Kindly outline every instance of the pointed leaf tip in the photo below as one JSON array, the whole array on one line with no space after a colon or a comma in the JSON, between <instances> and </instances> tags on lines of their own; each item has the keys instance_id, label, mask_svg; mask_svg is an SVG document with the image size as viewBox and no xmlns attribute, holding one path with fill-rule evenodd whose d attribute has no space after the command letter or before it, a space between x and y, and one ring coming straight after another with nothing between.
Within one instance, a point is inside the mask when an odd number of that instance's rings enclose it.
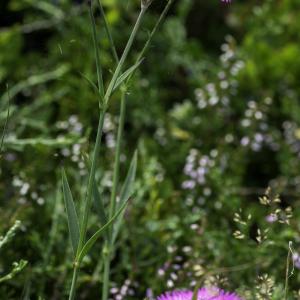
<instances>
[{"instance_id":1,"label":"pointed leaf tip","mask_svg":"<svg viewBox=\"0 0 300 300\"><path fill-rule=\"evenodd\" d=\"M76 254L79 241L80 232L78 218L76 211L75 205L73 199L72 194L70 189L65 171L62 168L62 182L64 199L67 215L68 224L71 241L74 254L75 257L75 253Z\"/></svg>"}]
</instances>

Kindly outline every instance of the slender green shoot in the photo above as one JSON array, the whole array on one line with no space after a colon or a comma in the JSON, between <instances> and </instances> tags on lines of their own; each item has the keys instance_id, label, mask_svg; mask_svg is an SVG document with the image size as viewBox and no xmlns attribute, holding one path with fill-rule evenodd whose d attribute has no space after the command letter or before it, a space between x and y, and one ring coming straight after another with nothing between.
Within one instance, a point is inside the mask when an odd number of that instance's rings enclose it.
<instances>
[{"instance_id":1,"label":"slender green shoot","mask_svg":"<svg viewBox=\"0 0 300 300\"><path fill-rule=\"evenodd\" d=\"M74 230L74 215L73 204L70 205L73 201L66 183L66 178L63 177L64 195L66 206L70 206L68 214L68 218L72 217L72 221L69 220L69 227L72 239L73 249L76 245L76 258L74 264L72 282L69 296L69 300L73 300L75 297L76 285L81 261L84 255L83 249L89 249L87 245L92 245L91 240L86 243L86 236L87 228L91 205L91 201L94 193L95 177L96 168L100 149L104 120L106 111L107 111L110 98L114 90L115 84L117 83L126 59L132 46L146 10L146 8L142 8L140 12L135 25L130 36L122 56L118 64L105 94L103 99L103 97L101 86L102 84L101 77L102 72L100 66L99 52L95 48L97 72L99 95L102 100L100 114L97 131L95 146L92 157L86 194L85 201L83 209L83 213L80 219L78 244L74 232L77 230ZM97 48L97 43L95 23L94 18L92 15L92 9L90 9L92 23L93 33L94 47ZM96 237L97 237L110 226L117 217L111 217L106 226L96 233ZM71 229L70 227L72 223L73 224Z\"/></svg>"},{"instance_id":2,"label":"slender green shoot","mask_svg":"<svg viewBox=\"0 0 300 300\"><path fill-rule=\"evenodd\" d=\"M0 155L2 154L2 150L4 142L4 138L5 138L6 131L8 124L10 113L10 95L8 85L7 86L8 103L7 106L7 113L4 126L3 129L1 137L0 148Z\"/></svg>"},{"instance_id":3,"label":"slender green shoot","mask_svg":"<svg viewBox=\"0 0 300 300\"><path fill-rule=\"evenodd\" d=\"M98 40L97 35L96 24L92 9L92 3L91 1L90 10L90 15L92 27L93 42L94 44L95 58L97 74L97 80L98 84L99 94L101 96L100 100L102 105L104 94L104 90L103 77L100 59L99 49L97 41Z\"/></svg>"},{"instance_id":4,"label":"slender green shoot","mask_svg":"<svg viewBox=\"0 0 300 300\"><path fill-rule=\"evenodd\" d=\"M103 18L104 25L107 36L109 40L110 45L112 53L116 62L118 63L119 62L119 58L117 53L115 45L110 28L110 27L107 21L106 15L103 8L101 1L102 0L98 0L97 2L99 6L102 18Z\"/></svg>"},{"instance_id":5,"label":"slender green shoot","mask_svg":"<svg viewBox=\"0 0 300 300\"><path fill-rule=\"evenodd\" d=\"M284 296L284 300L288 300L288 288L289 278L293 275L294 271L294 263L292 259L293 252L292 247L292 242L290 241L288 245L289 249L288 248L288 253L286 261L286 266L285 281ZM290 266L291 260L293 265L291 272L290 271Z\"/></svg>"},{"instance_id":6,"label":"slender green shoot","mask_svg":"<svg viewBox=\"0 0 300 300\"><path fill-rule=\"evenodd\" d=\"M138 68L142 61L143 57L148 49L153 37L163 20L170 8L174 0L169 0L163 11L150 34L142 50L139 54L135 64L120 76L115 84L114 89L115 89L122 85L122 91L120 107L120 113L116 147L113 177L113 183L110 204L109 217L111 218L115 212L116 208L117 195L119 176L121 148L123 135L126 106L127 91L129 83L135 72ZM110 227L109 234L109 240L105 244L103 251L104 266L103 277L102 300L107 300L108 296L109 284L110 263L112 254L114 251L114 244L121 226L122 217L117 220L114 230ZM109 26L105 20L105 25L108 36L111 42L111 46L113 53L116 53L113 40ZM99 1L102 11L103 19L106 20L105 14L102 7L100 0ZM144 7L145 10L150 4L150 0ZM121 201L122 199L122 190L121 192ZM145 0L142 4L145 4Z\"/></svg>"}]
</instances>

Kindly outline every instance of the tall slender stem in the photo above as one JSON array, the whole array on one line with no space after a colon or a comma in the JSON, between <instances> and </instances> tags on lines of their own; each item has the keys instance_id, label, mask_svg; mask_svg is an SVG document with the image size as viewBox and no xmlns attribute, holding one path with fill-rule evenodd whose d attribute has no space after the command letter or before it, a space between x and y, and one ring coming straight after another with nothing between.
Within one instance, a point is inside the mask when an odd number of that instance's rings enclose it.
<instances>
[{"instance_id":1,"label":"tall slender stem","mask_svg":"<svg viewBox=\"0 0 300 300\"><path fill-rule=\"evenodd\" d=\"M80 234L78 246L76 256L71 288L70 293L70 300L74 298L78 273L78 265L77 258L84 244L86 238L86 234L89 214L91 206L92 193L94 180L100 147L103 129L104 120L107 108L108 103L112 94L115 83L122 69L124 63L127 57L132 45L138 30L141 24L142 18L146 10L147 9L141 9L135 25L133 29L127 44L108 87L104 100L104 106L101 111L98 124L97 135L92 160L91 167L89 175L86 197L83 214L82 221L80 225ZM108 283L109 279L105 281L107 281L107 286L109 285Z\"/></svg>"},{"instance_id":2,"label":"tall slender stem","mask_svg":"<svg viewBox=\"0 0 300 300\"><path fill-rule=\"evenodd\" d=\"M137 57L136 62L137 63L142 60L143 57L146 53L149 48L151 42L154 36L171 7L171 6L175 0L168 0L168 2L165 7L156 23L151 32L144 46ZM135 72L132 72L130 76L127 78L126 83L128 89L128 84L132 77L133 75L134 77Z\"/></svg>"},{"instance_id":3,"label":"tall slender stem","mask_svg":"<svg viewBox=\"0 0 300 300\"><path fill-rule=\"evenodd\" d=\"M86 201L83 214L82 223L80 226L80 236L78 246L77 254L79 254L83 246L86 236L88 218L91 204L92 193L93 185L98 157L100 149L104 121L105 117L106 109L104 107L100 114L98 125L96 141L94 150L93 154L91 167L88 181L88 185L86 197Z\"/></svg>"},{"instance_id":4,"label":"tall slender stem","mask_svg":"<svg viewBox=\"0 0 300 300\"><path fill-rule=\"evenodd\" d=\"M113 178L113 183L111 197L110 201L109 220L114 214L116 209L117 191L119 179L120 161L122 138L124 129L124 125L126 109L126 91L125 87L123 87L121 100L119 122L115 156ZM108 298L109 282L110 264L113 248L112 233L113 227L109 227L108 239L105 244L103 256L104 261L103 282L102 296L102 300L106 300Z\"/></svg>"},{"instance_id":5,"label":"tall slender stem","mask_svg":"<svg viewBox=\"0 0 300 300\"><path fill-rule=\"evenodd\" d=\"M288 298L288 283L290 275L289 274L290 267L290 263L292 252L292 242L289 242L289 246L288 253L286 261L286 268L285 281L284 296L284 300L287 300ZM291 273L293 274L293 269Z\"/></svg>"},{"instance_id":6,"label":"tall slender stem","mask_svg":"<svg viewBox=\"0 0 300 300\"><path fill-rule=\"evenodd\" d=\"M109 291L110 273L110 265L111 259L110 250L106 247L109 247L107 242L106 241L106 246L104 247L103 254L104 265L103 276L102 296L102 300L106 300L108 299Z\"/></svg>"},{"instance_id":7,"label":"tall slender stem","mask_svg":"<svg viewBox=\"0 0 300 300\"><path fill-rule=\"evenodd\" d=\"M115 155L114 169L113 176L113 183L110 204L109 218L110 218L114 215L116 208L116 203L117 189L119 180L120 160L121 151L122 139L124 129L124 125L126 110L126 89L122 93L120 108L119 123L118 128L117 139Z\"/></svg>"},{"instance_id":8,"label":"tall slender stem","mask_svg":"<svg viewBox=\"0 0 300 300\"><path fill-rule=\"evenodd\" d=\"M126 101L127 85L133 75L132 73L122 87L122 92L120 108L119 125L118 129L117 138L115 157L114 165L113 182L110 204L109 217L111 218L115 212L116 208L116 203L117 191L119 179L120 161L122 138L124 129L124 125L126 110ZM110 272L110 268L111 258L114 250L113 247L114 247L112 239L112 226L109 230L108 241L106 241L103 253L104 264L103 277L102 300L107 300L109 292ZM159 26L166 15L172 4L174 0L169 0L166 6L161 15L150 34L150 35L145 45L142 50L138 56L137 61L140 61L148 49L151 41ZM117 73L118 67L122 67L124 56L126 59L127 53L126 48L118 64L115 74ZM143 7L136 24L139 24L140 20L148 6L147 7ZM128 44L133 44L130 37ZM136 27L133 31L134 35L137 29ZM110 86L107 91L108 95L110 91ZM115 58L118 62L118 58L115 54ZM108 33L111 39L111 35L109 31Z\"/></svg>"},{"instance_id":9,"label":"tall slender stem","mask_svg":"<svg viewBox=\"0 0 300 300\"><path fill-rule=\"evenodd\" d=\"M143 48L140 52L137 58L137 62L141 60L145 54L148 49L153 38L159 27L166 16L171 7L171 6L175 0L168 0L168 2L165 7L156 23L149 36L148 39ZM132 74L129 79L130 79L133 74Z\"/></svg>"},{"instance_id":10,"label":"tall slender stem","mask_svg":"<svg viewBox=\"0 0 300 300\"><path fill-rule=\"evenodd\" d=\"M116 204L116 198L118 182L119 172L120 156L121 144L123 132L125 113L126 89L122 90L121 106L118 131L114 168L113 184L111 196L109 216L112 217L115 210ZM144 15L147 8L142 8L140 12L127 44L117 66L112 79L109 85L104 99L104 103L107 104L111 96L115 84L117 79L120 74L125 61L131 48ZM112 242L111 236L112 230L110 227L109 232L108 239L105 244L103 257L104 261L103 283L102 296L102 300L106 300L108 299L110 276L110 266L112 247Z\"/></svg>"},{"instance_id":11,"label":"tall slender stem","mask_svg":"<svg viewBox=\"0 0 300 300\"><path fill-rule=\"evenodd\" d=\"M142 19L145 13L147 8L142 8L140 11L139 15L136 22L129 39L122 55L115 71L105 94L104 101L107 104L111 96L116 82L119 75L120 75L122 68L131 48L136 36L138 30L141 24Z\"/></svg>"},{"instance_id":12,"label":"tall slender stem","mask_svg":"<svg viewBox=\"0 0 300 300\"><path fill-rule=\"evenodd\" d=\"M88 217L91 205L92 191L98 157L100 149L103 127L106 110L104 107L100 114L98 125L96 141L94 150L88 183L86 198L83 215L82 221L80 225L80 234L76 257L80 252L84 244L86 236ZM75 296L79 264L78 266L77 258L75 258L72 282L69 296L69 300L73 300Z\"/></svg>"},{"instance_id":13,"label":"tall slender stem","mask_svg":"<svg viewBox=\"0 0 300 300\"><path fill-rule=\"evenodd\" d=\"M119 62L119 60L118 56L114 42L111 31L110 30L105 13L102 5L101 0L98 0L98 6L99 4L101 14L103 18L105 30L110 43L111 48L113 56L117 63Z\"/></svg>"},{"instance_id":14,"label":"tall slender stem","mask_svg":"<svg viewBox=\"0 0 300 300\"><path fill-rule=\"evenodd\" d=\"M74 300L75 298L76 286L78 274L78 267L76 266L74 266L73 273L72 281L71 286L69 297L69 300Z\"/></svg>"}]
</instances>

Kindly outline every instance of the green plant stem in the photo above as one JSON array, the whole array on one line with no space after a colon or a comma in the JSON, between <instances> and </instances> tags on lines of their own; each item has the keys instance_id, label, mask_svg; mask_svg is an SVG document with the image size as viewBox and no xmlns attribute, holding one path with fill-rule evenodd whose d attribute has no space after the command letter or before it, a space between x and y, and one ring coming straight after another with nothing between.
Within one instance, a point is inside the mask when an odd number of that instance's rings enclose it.
<instances>
[{"instance_id":1,"label":"green plant stem","mask_svg":"<svg viewBox=\"0 0 300 300\"><path fill-rule=\"evenodd\" d=\"M119 173L120 156L121 144L123 132L125 113L126 89L122 90L121 106L117 139L116 151L114 167L113 184L111 196L109 216L111 217L114 213L116 206L116 197L118 181ZM125 61L131 48L135 38L138 30L141 24L142 19L146 11L146 8L142 8L140 12L127 44L117 66L104 98L104 103L107 104L112 94L114 86L118 77L120 74ZM106 241L104 251L103 257L104 261L103 282L102 295L102 300L108 300L109 284L110 280L109 276L110 272L110 265L112 246L112 229L109 229L108 241Z\"/></svg>"},{"instance_id":2,"label":"green plant stem","mask_svg":"<svg viewBox=\"0 0 300 300\"><path fill-rule=\"evenodd\" d=\"M78 274L78 266L75 265L73 270L73 274L71 286L69 296L69 300L74 300L75 298L76 286Z\"/></svg>"},{"instance_id":3,"label":"green plant stem","mask_svg":"<svg viewBox=\"0 0 300 300\"><path fill-rule=\"evenodd\" d=\"M100 9L101 14L103 18L104 25L106 33L110 43L111 48L114 58L118 64L119 60L115 46L111 32L109 27L105 13L102 5L101 0L98 0L98 4Z\"/></svg>"},{"instance_id":4,"label":"green plant stem","mask_svg":"<svg viewBox=\"0 0 300 300\"><path fill-rule=\"evenodd\" d=\"M106 107L104 107L100 114L98 125L96 140L95 146L93 154L90 172L88 181L88 185L83 215L82 222L80 225L80 235L78 247L77 254L79 254L83 246L86 236L88 218L90 210L92 195L93 185L98 157L100 149L102 134L103 130L104 118L105 120Z\"/></svg>"},{"instance_id":5,"label":"green plant stem","mask_svg":"<svg viewBox=\"0 0 300 300\"><path fill-rule=\"evenodd\" d=\"M284 295L284 300L287 300L288 298L288 286L289 276L290 278L289 274L289 270L291 257L291 247L289 243L288 256L287 254L286 265L285 284Z\"/></svg>"},{"instance_id":6,"label":"green plant stem","mask_svg":"<svg viewBox=\"0 0 300 300\"><path fill-rule=\"evenodd\" d=\"M131 48L136 36L138 30L141 24L144 15L147 9L148 8L142 8L140 11L139 15L136 22L126 46L124 51L117 66L109 85L105 94L104 100L104 104L107 104L111 96L116 82L121 72L122 68Z\"/></svg>"},{"instance_id":7,"label":"green plant stem","mask_svg":"<svg viewBox=\"0 0 300 300\"><path fill-rule=\"evenodd\" d=\"M131 74L127 80L125 85L122 86L122 92L120 108L119 126L118 129L116 149L114 166L113 183L110 204L109 218L111 218L115 212L116 208L116 203L117 189L119 180L120 160L121 149L122 139L124 128L125 115L126 109L126 99L127 85L134 74ZM110 228L108 236L109 240L105 244L103 255L104 263L103 277L102 300L107 300L108 296L110 277L110 265L112 253L114 251L113 247L112 234L112 228ZM145 45L139 55L138 54L137 62L140 61L148 49L152 39L157 30L170 8L174 0L169 0L158 20L150 34L148 39ZM135 35L143 15L147 8L143 8L140 13L138 20L127 45L131 46L133 41L132 36ZM115 74L120 73L121 68L128 53L127 46L118 64ZM106 23L107 33L110 39L112 39L109 29ZM118 61L118 57L116 56L115 52L113 52L116 60ZM104 21L106 22L105 16L102 10L102 14L104 17ZM113 40L111 44L114 50ZM109 87L107 93L111 93ZM102 7L100 1L99 2L101 9Z\"/></svg>"},{"instance_id":8,"label":"green plant stem","mask_svg":"<svg viewBox=\"0 0 300 300\"><path fill-rule=\"evenodd\" d=\"M96 141L94 150L93 155L91 167L89 177L87 191L86 198L83 215L81 224L80 225L80 234L78 246L75 260L74 265L73 273L72 282L69 295L69 300L73 300L75 296L77 279L78 275L79 262L77 261L77 257L80 253L85 241L86 235L88 218L90 210L92 195L93 186L96 168L97 163L98 159L97 159L99 154L103 129L104 120L106 111L106 107L104 107L102 111L101 109L98 125Z\"/></svg>"},{"instance_id":9,"label":"green plant stem","mask_svg":"<svg viewBox=\"0 0 300 300\"><path fill-rule=\"evenodd\" d=\"M115 155L114 169L113 176L113 183L110 204L109 218L113 218L111 217L115 214L116 206L117 190L119 181L120 159L121 152L122 138L124 130L124 125L126 110L126 91L125 89L122 93L120 108L119 124L118 128L117 139ZM112 228L110 228L110 233L112 230ZM111 238L111 233L110 235L110 240Z\"/></svg>"},{"instance_id":10,"label":"green plant stem","mask_svg":"<svg viewBox=\"0 0 300 300\"><path fill-rule=\"evenodd\" d=\"M110 263L111 259L110 250L106 247L104 247L103 256L104 264L103 277L102 296L102 300L107 300L108 298L109 291L110 273ZM107 247L107 242L106 245Z\"/></svg>"},{"instance_id":11,"label":"green plant stem","mask_svg":"<svg viewBox=\"0 0 300 300\"><path fill-rule=\"evenodd\" d=\"M136 60L136 64L137 63L142 60L142 59L146 53L149 48L149 47L154 36L171 7L171 6L175 0L169 0L160 16L150 34L143 48L140 52ZM134 76L135 72L135 71L127 78L126 83L127 87L128 85L128 84L132 77Z\"/></svg>"},{"instance_id":12,"label":"green plant stem","mask_svg":"<svg viewBox=\"0 0 300 300\"><path fill-rule=\"evenodd\" d=\"M140 61L143 57L148 49L153 38L159 27L166 16L171 7L171 6L175 0L169 0L165 7L156 23L149 36L148 39L143 48L139 54L136 61ZM133 74L127 79L130 80Z\"/></svg>"},{"instance_id":13,"label":"green plant stem","mask_svg":"<svg viewBox=\"0 0 300 300\"><path fill-rule=\"evenodd\" d=\"M110 220L115 213L116 207L117 189L119 180L120 160L121 149L122 139L124 129L124 125L126 108L126 91L124 87L123 87L121 100L119 122L117 137L117 140L114 165L113 182L110 204L109 218ZM103 300L108 298L109 282L110 264L113 248L113 244L112 235L113 227L109 227L108 240L106 241L103 253L104 265L103 275L103 279L102 298Z\"/></svg>"}]
</instances>

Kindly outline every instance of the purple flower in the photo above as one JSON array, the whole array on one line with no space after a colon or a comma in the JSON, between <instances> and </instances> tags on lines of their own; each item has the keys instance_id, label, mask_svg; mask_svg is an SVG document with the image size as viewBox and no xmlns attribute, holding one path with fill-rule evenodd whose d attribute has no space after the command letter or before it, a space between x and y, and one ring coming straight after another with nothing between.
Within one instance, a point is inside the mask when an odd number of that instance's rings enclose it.
<instances>
[{"instance_id":1,"label":"purple flower","mask_svg":"<svg viewBox=\"0 0 300 300\"><path fill-rule=\"evenodd\" d=\"M221 0L222 2L229 3L232 1L230 0Z\"/></svg>"},{"instance_id":2,"label":"purple flower","mask_svg":"<svg viewBox=\"0 0 300 300\"><path fill-rule=\"evenodd\" d=\"M242 300L241 298L234 293L226 292L218 288L214 287L209 287L211 288L202 288L198 291L197 300ZM168 292L158 297L157 300L192 300L193 295L193 291L174 291L172 292Z\"/></svg>"},{"instance_id":3,"label":"purple flower","mask_svg":"<svg viewBox=\"0 0 300 300\"><path fill-rule=\"evenodd\" d=\"M266 216L266 221L269 223L273 223L277 221L278 220L278 216L275 214L272 213Z\"/></svg>"},{"instance_id":4,"label":"purple flower","mask_svg":"<svg viewBox=\"0 0 300 300\"><path fill-rule=\"evenodd\" d=\"M300 269L300 257L299 253L294 253L293 256L293 261L296 268Z\"/></svg>"}]
</instances>

